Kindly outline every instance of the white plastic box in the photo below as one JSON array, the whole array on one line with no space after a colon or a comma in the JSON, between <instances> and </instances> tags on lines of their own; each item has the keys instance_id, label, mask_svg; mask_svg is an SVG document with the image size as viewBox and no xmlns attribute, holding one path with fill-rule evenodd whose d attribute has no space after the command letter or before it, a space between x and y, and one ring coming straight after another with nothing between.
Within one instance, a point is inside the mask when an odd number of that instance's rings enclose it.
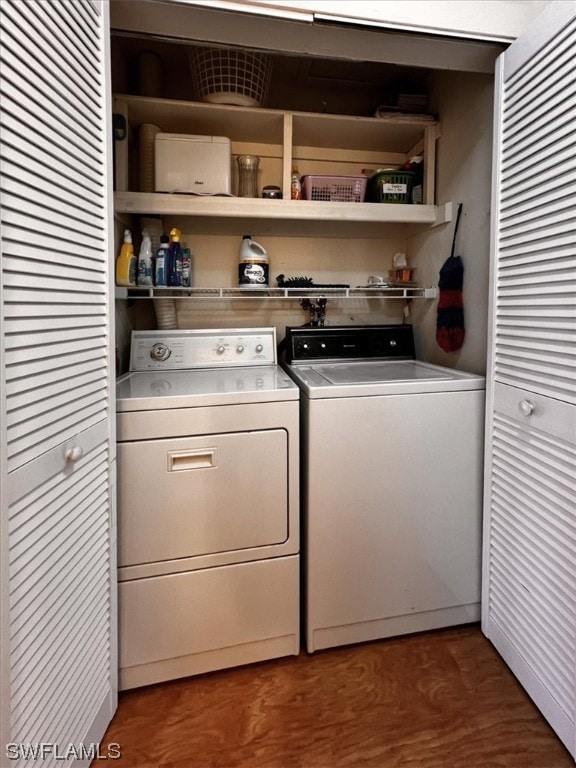
<instances>
[{"instance_id":1,"label":"white plastic box","mask_svg":"<svg viewBox=\"0 0 576 768\"><path fill-rule=\"evenodd\" d=\"M230 139L225 137L166 133L158 133L155 138L155 188L156 192L189 193L204 195L231 195L231 146Z\"/></svg>"}]
</instances>

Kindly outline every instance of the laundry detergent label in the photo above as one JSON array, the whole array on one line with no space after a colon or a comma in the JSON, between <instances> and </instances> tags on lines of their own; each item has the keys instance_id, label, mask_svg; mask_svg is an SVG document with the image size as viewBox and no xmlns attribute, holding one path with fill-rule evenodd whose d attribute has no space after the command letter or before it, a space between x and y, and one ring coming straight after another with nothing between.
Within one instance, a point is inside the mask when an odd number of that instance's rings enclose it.
<instances>
[{"instance_id":1,"label":"laundry detergent label","mask_svg":"<svg viewBox=\"0 0 576 768\"><path fill-rule=\"evenodd\" d=\"M264 287L268 286L269 265L266 263L239 263L239 286L243 287L247 286Z\"/></svg>"}]
</instances>

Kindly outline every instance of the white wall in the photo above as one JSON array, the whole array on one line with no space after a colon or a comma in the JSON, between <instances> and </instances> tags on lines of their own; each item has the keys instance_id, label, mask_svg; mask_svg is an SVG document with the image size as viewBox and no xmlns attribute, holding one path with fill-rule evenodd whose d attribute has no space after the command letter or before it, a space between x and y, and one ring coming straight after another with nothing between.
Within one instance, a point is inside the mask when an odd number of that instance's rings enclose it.
<instances>
[{"instance_id":1,"label":"white wall","mask_svg":"<svg viewBox=\"0 0 576 768\"><path fill-rule=\"evenodd\" d=\"M270 262L270 286L277 287L277 275L283 274L287 277L310 276L316 284L347 284L353 287L366 284L368 275L388 275L395 252L406 252L408 242L403 229L399 227L388 229L386 237L363 237L358 226L331 227L341 231L335 237L314 236L315 225L310 226L310 222L288 222L292 232L288 237L285 229L271 223L251 221L245 233L266 247ZM216 328L276 326L278 341L284 337L286 325L302 325L310 321L310 315L300 305L298 299L181 299L175 301L179 328ZM167 218L163 220L164 232L175 226L182 228L182 242L192 250L192 283L197 288L228 288L238 286L238 256L242 235L235 222L217 222L211 226L189 219ZM347 299L329 298L326 309L326 325L402 323L405 301L401 299ZM130 330L156 327L156 318L150 300L135 299L127 308L125 300L116 302L116 345L120 356L121 370L126 370L129 358ZM136 253L139 246L139 227L135 222L134 230Z\"/></svg>"},{"instance_id":2,"label":"white wall","mask_svg":"<svg viewBox=\"0 0 576 768\"><path fill-rule=\"evenodd\" d=\"M270 261L270 285L276 287L276 276L283 273L286 277L309 276L318 284L347 284L354 286L365 284L369 274L385 275L391 266L394 253L406 249L406 239L401 232L386 239L362 238L357 230L345 237L326 237L298 236L298 222L291 225L295 233L289 236L275 234L269 227L252 222L248 233L266 248ZM183 328L276 325L279 340L284 337L285 325L300 325L309 321L309 315L300 306L298 301L244 299L240 300L201 300L177 302L179 325ZM193 278L195 287L236 287L238 278L238 253L241 240L241 234L216 235L209 232L183 232L182 239L193 251ZM328 299L326 322L331 325L389 322L401 322L404 302L360 299Z\"/></svg>"},{"instance_id":3,"label":"white wall","mask_svg":"<svg viewBox=\"0 0 576 768\"><path fill-rule=\"evenodd\" d=\"M465 343L460 351L446 354L435 342L436 304L414 305L413 319L418 329L417 337L420 356L429 361L478 373L485 373L487 340L490 209L493 114L493 78L483 75L441 72L434 75L431 91L432 106L441 116L443 132L437 147L437 199L439 203L453 201L455 217L458 202L464 203L455 254L462 256L465 271L463 294L466 332ZM439 270L450 254L455 221L411 239L409 252L418 268L418 279L426 284L438 282Z\"/></svg>"}]
</instances>

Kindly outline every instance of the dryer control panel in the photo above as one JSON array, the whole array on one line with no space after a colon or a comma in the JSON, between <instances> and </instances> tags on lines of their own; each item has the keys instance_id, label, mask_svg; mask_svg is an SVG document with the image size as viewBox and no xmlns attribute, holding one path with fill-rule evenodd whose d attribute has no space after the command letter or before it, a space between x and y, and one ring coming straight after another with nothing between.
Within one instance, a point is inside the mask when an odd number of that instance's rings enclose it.
<instances>
[{"instance_id":1,"label":"dryer control panel","mask_svg":"<svg viewBox=\"0 0 576 768\"><path fill-rule=\"evenodd\" d=\"M131 343L130 371L165 370L184 370L209 368L272 365L277 363L276 346L276 328L264 328L191 330L143 331L133 331Z\"/></svg>"}]
</instances>

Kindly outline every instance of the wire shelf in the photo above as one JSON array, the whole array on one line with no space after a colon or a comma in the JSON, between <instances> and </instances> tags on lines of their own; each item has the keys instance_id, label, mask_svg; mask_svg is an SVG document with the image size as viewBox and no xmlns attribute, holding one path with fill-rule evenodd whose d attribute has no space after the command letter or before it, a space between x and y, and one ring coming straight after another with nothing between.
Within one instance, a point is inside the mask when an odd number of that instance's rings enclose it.
<instances>
[{"instance_id":1,"label":"wire shelf","mask_svg":"<svg viewBox=\"0 0 576 768\"><path fill-rule=\"evenodd\" d=\"M228 288L209 288L191 287L181 288L145 287L116 290L125 292L123 296L136 299L156 298L195 299L242 299L246 300L283 299L312 297L343 298L349 299L356 298L408 299L413 298L433 299L438 297L438 287L397 287L379 286L372 288L317 288L311 286L303 288L274 288L270 287Z\"/></svg>"}]
</instances>

